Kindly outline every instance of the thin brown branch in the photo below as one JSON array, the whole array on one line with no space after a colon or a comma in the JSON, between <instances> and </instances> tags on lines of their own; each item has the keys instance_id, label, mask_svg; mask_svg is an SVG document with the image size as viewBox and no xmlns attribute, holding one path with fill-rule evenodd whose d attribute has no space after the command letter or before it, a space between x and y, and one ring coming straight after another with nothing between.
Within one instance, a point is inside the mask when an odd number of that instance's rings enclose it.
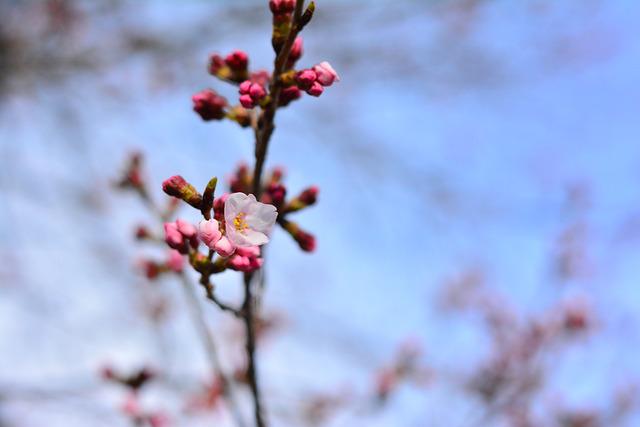
<instances>
[{"instance_id":1,"label":"thin brown branch","mask_svg":"<svg viewBox=\"0 0 640 427\"><path fill-rule=\"evenodd\" d=\"M214 371L223 383L223 393L227 401L229 408L239 427L245 427L238 404L235 398L232 383L223 371L214 340L210 330L206 323L203 311L193 286L190 282L186 274L180 274L181 280L193 321L195 324L205 348L210 364Z\"/></svg>"},{"instance_id":2,"label":"thin brown branch","mask_svg":"<svg viewBox=\"0 0 640 427\"><path fill-rule=\"evenodd\" d=\"M286 65L291 49L296 38L301 29L300 20L304 5L304 0L297 0L291 28L285 43L277 55L274 62L274 68L269 90L270 100L266 106L258 121L256 132L255 163L253 179L253 192L258 199L261 191L261 182L264 164L266 158L268 146L275 127L274 121L279 102L280 95L283 87L281 77Z\"/></svg>"},{"instance_id":3,"label":"thin brown branch","mask_svg":"<svg viewBox=\"0 0 640 427\"><path fill-rule=\"evenodd\" d=\"M254 414L257 427L264 427L266 426L262 409L260 391L258 381L255 352L255 343L256 339L255 332L255 324L254 301L251 286L253 274L246 273L244 276L244 283L245 297L243 307L245 313L244 320L246 332L247 373L247 375L254 400Z\"/></svg>"}]
</instances>

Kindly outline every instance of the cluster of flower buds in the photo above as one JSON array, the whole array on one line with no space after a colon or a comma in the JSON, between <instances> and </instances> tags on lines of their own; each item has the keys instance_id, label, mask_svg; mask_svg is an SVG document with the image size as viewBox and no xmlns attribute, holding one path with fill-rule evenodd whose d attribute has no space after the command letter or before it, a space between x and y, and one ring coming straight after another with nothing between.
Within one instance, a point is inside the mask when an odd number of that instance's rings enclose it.
<instances>
[{"instance_id":1,"label":"cluster of flower buds","mask_svg":"<svg viewBox=\"0 0 640 427\"><path fill-rule=\"evenodd\" d=\"M277 107L283 107L300 98L302 90L312 96L318 97L323 93L324 89L339 80L339 76L328 62L322 62L311 68L298 71L294 69L296 63L303 55L303 38L297 35L311 18L315 9L314 2L310 3L294 27L293 16L296 5L296 0L270 0L269 5L273 15L273 34L272 43L277 54L286 44L289 50L284 63L276 70L280 74L275 83L280 85L277 100ZM264 108L273 102L270 92L273 88L271 75L266 70L250 71L248 54L237 49L225 57L215 54L210 56L208 70L210 74L224 81L239 85L239 105L230 106L225 98L212 89L205 89L192 96L193 109L204 121L219 120L227 118L235 121L244 127L252 125L251 113L246 110L260 106Z\"/></svg>"},{"instance_id":2,"label":"cluster of flower buds","mask_svg":"<svg viewBox=\"0 0 640 427\"><path fill-rule=\"evenodd\" d=\"M192 96L193 106L193 110L200 115L204 121L216 120L220 120L226 117L227 113L226 109L228 106L227 100L212 89L206 89L197 93Z\"/></svg>"},{"instance_id":3,"label":"cluster of flower buds","mask_svg":"<svg viewBox=\"0 0 640 427\"><path fill-rule=\"evenodd\" d=\"M329 63L325 61L311 68L302 70L296 73L295 78L298 87L303 90L309 95L317 97L323 93L325 87L331 86L335 82L339 81L340 79L337 73Z\"/></svg>"},{"instance_id":4,"label":"cluster of flower buds","mask_svg":"<svg viewBox=\"0 0 640 427\"><path fill-rule=\"evenodd\" d=\"M269 0L269 6L273 16L272 46L277 54L282 48L291 29L292 15L295 9L296 4L296 0Z\"/></svg>"},{"instance_id":5,"label":"cluster of flower buds","mask_svg":"<svg viewBox=\"0 0 640 427\"><path fill-rule=\"evenodd\" d=\"M315 204L317 200L319 190L317 186L312 186L304 190L296 196L287 200L287 189L283 183L284 173L282 168L275 168L265 182L262 189L260 201L275 206L278 213L278 218L277 223L289 234L293 237L303 251L310 252L314 251L316 247L316 240L314 236L303 229L295 222L288 219L289 214L299 211ZM231 191L244 192L250 192L252 187L252 173L246 165L242 164L237 169L235 173L230 180L230 185Z\"/></svg>"},{"instance_id":6,"label":"cluster of flower buds","mask_svg":"<svg viewBox=\"0 0 640 427\"><path fill-rule=\"evenodd\" d=\"M152 280L158 278L162 273L172 272L179 273L183 271L184 265L184 260L182 254L176 250L172 249L168 251L166 260L161 262L150 259L142 259L139 263L140 268L148 279Z\"/></svg>"},{"instance_id":7,"label":"cluster of flower buds","mask_svg":"<svg viewBox=\"0 0 640 427\"><path fill-rule=\"evenodd\" d=\"M217 180L212 179L205 190L204 195L200 195L194 187L186 182L183 177L175 176L166 180L163 186L167 194L183 199L185 194L191 199L199 201L191 205L201 210L205 218L199 223L197 227L181 219L164 224L166 243L172 248L182 254L190 255L190 261L196 270L220 272L227 268L238 271L251 272L261 267L260 246L269 242L269 235L278 215L275 206L257 201L254 195L237 192L214 198L213 194ZM197 254L197 248L200 241L212 251L218 254L220 258L215 265L208 265L213 261ZM213 208L213 219L210 215Z\"/></svg>"},{"instance_id":8,"label":"cluster of flower buds","mask_svg":"<svg viewBox=\"0 0 640 427\"><path fill-rule=\"evenodd\" d=\"M248 55L243 51L239 50L235 50L225 57L223 59L220 55L216 54L211 55L209 59L208 70L210 74L220 79L237 83L240 83L248 78L249 74L248 68L249 60Z\"/></svg>"},{"instance_id":9,"label":"cluster of flower buds","mask_svg":"<svg viewBox=\"0 0 640 427\"><path fill-rule=\"evenodd\" d=\"M168 246L182 254L188 254L191 249L196 249L198 245L197 230L193 225L188 222L178 218L175 222L167 222L164 224L165 240Z\"/></svg>"},{"instance_id":10,"label":"cluster of flower buds","mask_svg":"<svg viewBox=\"0 0 640 427\"><path fill-rule=\"evenodd\" d=\"M253 83L248 79L240 84L239 89L240 96L239 101L243 107L249 109L253 108L261 103L267 97L267 93L263 85L259 83Z\"/></svg>"}]
</instances>

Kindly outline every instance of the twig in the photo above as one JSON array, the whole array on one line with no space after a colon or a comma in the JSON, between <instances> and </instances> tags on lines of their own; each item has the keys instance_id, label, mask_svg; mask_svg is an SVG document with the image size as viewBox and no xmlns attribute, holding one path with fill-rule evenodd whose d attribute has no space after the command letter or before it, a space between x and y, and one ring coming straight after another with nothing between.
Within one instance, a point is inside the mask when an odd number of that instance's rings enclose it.
<instances>
[{"instance_id":1,"label":"twig","mask_svg":"<svg viewBox=\"0 0 640 427\"><path fill-rule=\"evenodd\" d=\"M231 412L236 420L236 424L240 427L244 427L245 425L234 395L232 383L223 372L213 337L206 323L203 312L192 284L189 280L186 274L182 273L180 276L192 317L193 322L195 323L205 347L208 358L211 365L223 384L223 393L227 400Z\"/></svg>"},{"instance_id":2,"label":"twig","mask_svg":"<svg viewBox=\"0 0 640 427\"><path fill-rule=\"evenodd\" d=\"M299 24L304 4L304 0L297 0L290 32L283 46L277 55L274 62L274 69L269 90L270 100L259 119L255 130L256 136L255 157L256 161L254 170L253 181L253 193L258 199L261 191L261 182L264 163L266 158L269 141L275 128L274 120L278 106L280 94L282 90L282 82L280 76L283 72L287 62L293 44L301 28Z\"/></svg>"},{"instance_id":3,"label":"twig","mask_svg":"<svg viewBox=\"0 0 640 427\"><path fill-rule=\"evenodd\" d=\"M245 297L243 307L245 314L244 318L246 333L247 373L249 383L254 399L254 414L257 427L265 427L266 425L263 416L261 404L260 390L258 384L255 351L255 327L254 304L251 286L252 278L252 274L248 273L244 275L244 281Z\"/></svg>"},{"instance_id":4,"label":"twig","mask_svg":"<svg viewBox=\"0 0 640 427\"><path fill-rule=\"evenodd\" d=\"M274 121L279 102L280 94L282 90L282 82L280 76L283 72L293 44L301 28L300 21L304 5L304 0L297 0L290 31L284 44L274 60L274 68L269 90L270 100L254 126L255 140L255 164L253 178L253 193L256 198L260 198L262 175L266 158L268 146L275 127ZM255 328L254 297L251 286L253 273L246 273L243 278L245 293L243 307L246 332L247 374L254 401L254 414L257 427L265 427L266 425L263 417L260 392L258 383L257 366L255 352Z\"/></svg>"}]
</instances>

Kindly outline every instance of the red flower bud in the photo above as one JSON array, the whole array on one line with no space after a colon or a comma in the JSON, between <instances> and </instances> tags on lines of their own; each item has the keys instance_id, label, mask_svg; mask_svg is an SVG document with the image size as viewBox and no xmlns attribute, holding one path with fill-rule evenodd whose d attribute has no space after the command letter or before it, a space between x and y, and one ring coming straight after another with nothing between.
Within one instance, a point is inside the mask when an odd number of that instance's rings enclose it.
<instances>
[{"instance_id":1,"label":"red flower bud","mask_svg":"<svg viewBox=\"0 0 640 427\"><path fill-rule=\"evenodd\" d=\"M151 237L151 234L147 227L143 225L141 225L136 228L135 235L136 239L143 240Z\"/></svg>"},{"instance_id":2,"label":"red flower bud","mask_svg":"<svg viewBox=\"0 0 640 427\"><path fill-rule=\"evenodd\" d=\"M280 92L279 102L280 106L286 106L291 102L300 98L301 96L301 91L297 86L293 85L285 88Z\"/></svg>"},{"instance_id":3,"label":"red flower bud","mask_svg":"<svg viewBox=\"0 0 640 427\"><path fill-rule=\"evenodd\" d=\"M227 100L223 97L219 95L212 89L207 89L192 95L193 106L193 110L200 115L202 119L206 121L213 120L221 120L226 116L225 107L227 107Z\"/></svg>"},{"instance_id":4,"label":"red flower bud","mask_svg":"<svg viewBox=\"0 0 640 427\"><path fill-rule=\"evenodd\" d=\"M171 177L163 182L162 187L164 192L170 196L175 197L184 201L197 209L200 208L202 197L195 188L180 176L176 175Z\"/></svg>"},{"instance_id":5,"label":"red flower bud","mask_svg":"<svg viewBox=\"0 0 640 427\"><path fill-rule=\"evenodd\" d=\"M287 62L287 68L293 68L295 62L299 60L303 54L303 39L299 35L295 40L291 48Z\"/></svg>"},{"instance_id":6,"label":"red flower bud","mask_svg":"<svg viewBox=\"0 0 640 427\"><path fill-rule=\"evenodd\" d=\"M316 97L318 97L323 93L324 89L322 85L316 81L311 86L306 92L310 95Z\"/></svg>"},{"instance_id":7,"label":"red flower bud","mask_svg":"<svg viewBox=\"0 0 640 427\"><path fill-rule=\"evenodd\" d=\"M269 0L269 7L273 14L281 14L292 13L295 9L295 0Z\"/></svg>"},{"instance_id":8,"label":"red flower bud","mask_svg":"<svg viewBox=\"0 0 640 427\"><path fill-rule=\"evenodd\" d=\"M316 80L317 77L316 72L311 69L305 69L297 73L295 78L300 88L304 90L308 90Z\"/></svg>"},{"instance_id":9,"label":"red flower bud","mask_svg":"<svg viewBox=\"0 0 640 427\"><path fill-rule=\"evenodd\" d=\"M308 206L313 204L316 203L319 190L317 186L312 186L303 191L298 197L299 200L303 203Z\"/></svg>"},{"instance_id":10,"label":"red flower bud","mask_svg":"<svg viewBox=\"0 0 640 427\"><path fill-rule=\"evenodd\" d=\"M228 65L230 69L236 72L242 72L247 70L248 64L248 55L244 52L240 50L237 50L227 55L224 61Z\"/></svg>"},{"instance_id":11,"label":"red flower bud","mask_svg":"<svg viewBox=\"0 0 640 427\"><path fill-rule=\"evenodd\" d=\"M216 76L221 69L221 68L225 66L225 62L221 56L217 54L212 54L209 59L208 66L208 71L211 75Z\"/></svg>"}]
</instances>

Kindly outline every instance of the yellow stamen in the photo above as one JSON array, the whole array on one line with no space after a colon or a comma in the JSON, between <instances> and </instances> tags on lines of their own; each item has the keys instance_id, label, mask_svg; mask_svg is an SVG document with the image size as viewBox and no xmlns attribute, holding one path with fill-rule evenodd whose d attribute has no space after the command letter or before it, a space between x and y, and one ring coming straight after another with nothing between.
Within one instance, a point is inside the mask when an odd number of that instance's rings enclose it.
<instances>
[{"instance_id":1,"label":"yellow stamen","mask_svg":"<svg viewBox=\"0 0 640 427\"><path fill-rule=\"evenodd\" d=\"M245 219L244 219L246 215L244 212L239 212L236 216L233 221L234 226L236 230L241 232L249 228L249 227Z\"/></svg>"}]
</instances>

